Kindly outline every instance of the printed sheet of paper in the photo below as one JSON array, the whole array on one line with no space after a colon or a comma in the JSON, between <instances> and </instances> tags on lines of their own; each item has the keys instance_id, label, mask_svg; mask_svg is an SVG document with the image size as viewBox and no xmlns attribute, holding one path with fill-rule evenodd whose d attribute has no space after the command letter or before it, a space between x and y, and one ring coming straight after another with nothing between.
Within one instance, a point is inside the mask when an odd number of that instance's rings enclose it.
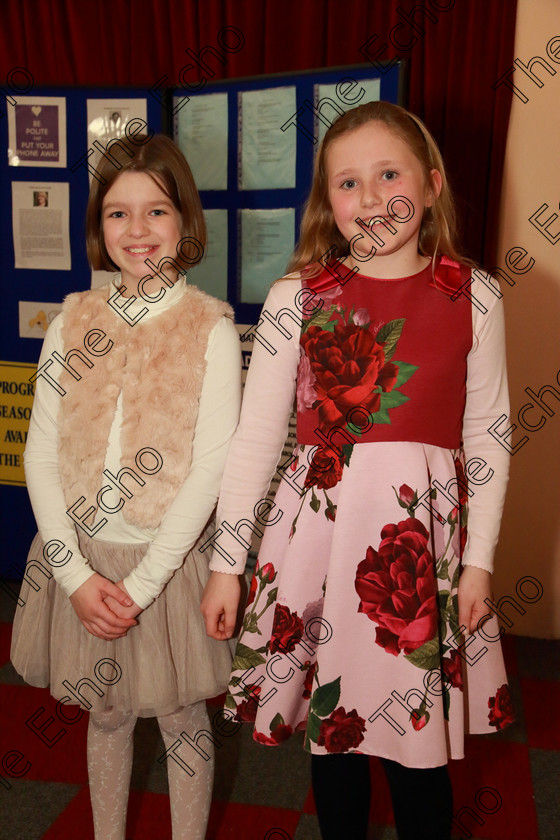
<instances>
[{"instance_id":1,"label":"printed sheet of paper","mask_svg":"<svg viewBox=\"0 0 560 840\"><path fill-rule=\"evenodd\" d=\"M126 126L132 119L140 119L147 124L147 100L143 98L135 98L133 99L87 99L87 139L88 151L94 148L93 143L97 140L105 150L110 140L120 137L126 141ZM101 152L97 151L87 160L96 169L101 156ZM134 144L129 140L127 144L134 150ZM90 182L92 177L90 172Z\"/></svg>"},{"instance_id":2,"label":"printed sheet of paper","mask_svg":"<svg viewBox=\"0 0 560 840\"><path fill-rule=\"evenodd\" d=\"M9 130L8 161L10 166L66 167L66 97L46 97L18 96L16 105L8 109Z\"/></svg>"},{"instance_id":3,"label":"printed sheet of paper","mask_svg":"<svg viewBox=\"0 0 560 840\"><path fill-rule=\"evenodd\" d=\"M15 268L62 270L71 270L71 257L69 235L69 183L52 183L19 182L13 181L12 188L13 236L15 260Z\"/></svg>"},{"instance_id":4,"label":"printed sheet of paper","mask_svg":"<svg viewBox=\"0 0 560 840\"><path fill-rule=\"evenodd\" d=\"M208 239L206 251L202 262L187 271L187 282L195 285L204 291L226 302L228 298L228 211L224 209L203 210L207 228Z\"/></svg>"},{"instance_id":5,"label":"printed sheet of paper","mask_svg":"<svg viewBox=\"0 0 560 840\"><path fill-rule=\"evenodd\" d=\"M295 210L291 208L259 210L246 209L240 211L241 235L241 303L263 303L272 282L285 274L286 266L294 248L295 236Z\"/></svg>"},{"instance_id":6,"label":"printed sheet of paper","mask_svg":"<svg viewBox=\"0 0 560 840\"><path fill-rule=\"evenodd\" d=\"M286 122L286 114L293 114L296 110L296 88L292 86L244 92L239 94L240 123L239 128L239 144L241 151L241 167L239 175L239 188L244 190L264 189L295 188L296 144L296 132L282 131L281 126Z\"/></svg>"},{"instance_id":7,"label":"printed sheet of paper","mask_svg":"<svg viewBox=\"0 0 560 840\"><path fill-rule=\"evenodd\" d=\"M380 78L374 79L360 79L349 95L357 100L348 104L339 98L336 92L337 84L314 85L314 100L315 107L325 97L331 99L341 111L345 112L356 106L380 100ZM329 127L325 122L315 115L314 135L321 141ZM324 118L332 122L340 115L328 104L324 104ZM363 94L359 100L357 98L363 89Z\"/></svg>"},{"instance_id":8,"label":"printed sheet of paper","mask_svg":"<svg viewBox=\"0 0 560 840\"><path fill-rule=\"evenodd\" d=\"M198 190L227 190L228 142L228 93L217 93L192 97L185 107L181 109L176 118L176 139L191 168Z\"/></svg>"},{"instance_id":9,"label":"printed sheet of paper","mask_svg":"<svg viewBox=\"0 0 560 840\"><path fill-rule=\"evenodd\" d=\"M29 301L25 301L19 300L19 332L20 338L35 338L44 339L48 327L55 317L62 309L62 303L56 303Z\"/></svg>"}]
</instances>

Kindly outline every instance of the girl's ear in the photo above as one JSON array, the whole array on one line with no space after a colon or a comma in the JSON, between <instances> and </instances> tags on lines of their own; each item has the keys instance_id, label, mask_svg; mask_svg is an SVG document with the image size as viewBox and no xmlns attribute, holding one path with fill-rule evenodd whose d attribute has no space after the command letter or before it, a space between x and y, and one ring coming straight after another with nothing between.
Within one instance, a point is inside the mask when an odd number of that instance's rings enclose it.
<instances>
[{"instance_id":1,"label":"girl's ear","mask_svg":"<svg viewBox=\"0 0 560 840\"><path fill-rule=\"evenodd\" d=\"M426 191L426 202L425 206L428 207L432 206L435 201L440 195L442 187L442 176L438 169L432 169L430 172L431 183Z\"/></svg>"}]
</instances>

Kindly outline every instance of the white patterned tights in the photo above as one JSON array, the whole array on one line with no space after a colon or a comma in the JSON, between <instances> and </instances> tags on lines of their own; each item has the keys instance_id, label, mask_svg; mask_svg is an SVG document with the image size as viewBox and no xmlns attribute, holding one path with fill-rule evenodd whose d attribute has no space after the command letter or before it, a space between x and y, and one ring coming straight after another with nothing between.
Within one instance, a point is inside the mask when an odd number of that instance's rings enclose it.
<instances>
[{"instance_id":1,"label":"white patterned tights","mask_svg":"<svg viewBox=\"0 0 560 840\"><path fill-rule=\"evenodd\" d=\"M183 707L174 713L157 718L167 754L168 774L173 840L204 840L211 800L214 764L213 743L203 730L210 734L210 726L205 701ZM133 734L136 718L133 714L111 710L105 713L90 713L87 748L89 781L96 840L125 840L126 817L133 753Z\"/></svg>"}]
</instances>

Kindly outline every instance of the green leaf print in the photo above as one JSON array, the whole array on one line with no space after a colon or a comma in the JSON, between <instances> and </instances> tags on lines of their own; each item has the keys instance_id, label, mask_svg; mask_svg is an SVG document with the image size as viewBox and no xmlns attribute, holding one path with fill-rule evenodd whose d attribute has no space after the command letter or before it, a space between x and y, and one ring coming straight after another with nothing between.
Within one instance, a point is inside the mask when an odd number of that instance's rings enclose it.
<instances>
[{"instance_id":1,"label":"green leaf print","mask_svg":"<svg viewBox=\"0 0 560 840\"><path fill-rule=\"evenodd\" d=\"M453 591L457 589L459 583L460 573L461 572L460 565L458 564L455 570L451 584L451 591Z\"/></svg>"},{"instance_id":2,"label":"green leaf print","mask_svg":"<svg viewBox=\"0 0 560 840\"><path fill-rule=\"evenodd\" d=\"M418 370L418 366L403 362L394 360L392 363L396 365L399 370L395 384L393 389L398 389L402 385L409 380L412 375Z\"/></svg>"},{"instance_id":3,"label":"green leaf print","mask_svg":"<svg viewBox=\"0 0 560 840\"><path fill-rule=\"evenodd\" d=\"M369 415L369 421L378 424L390 424L391 422L387 408L381 407L377 412Z\"/></svg>"},{"instance_id":4,"label":"green leaf print","mask_svg":"<svg viewBox=\"0 0 560 840\"><path fill-rule=\"evenodd\" d=\"M343 451L344 462L347 467L350 465L350 461L352 453L353 453L354 445L353 443L351 444L345 444L341 447L342 453ZM350 430L357 427L353 427L352 424L348 424L348 427Z\"/></svg>"},{"instance_id":5,"label":"green leaf print","mask_svg":"<svg viewBox=\"0 0 560 840\"><path fill-rule=\"evenodd\" d=\"M419 668L427 670L431 670L440 666L440 644L439 635L409 654L406 654L405 657L409 662Z\"/></svg>"},{"instance_id":6,"label":"green leaf print","mask_svg":"<svg viewBox=\"0 0 560 840\"><path fill-rule=\"evenodd\" d=\"M458 595L456 592L451 598L450 604L448 608L449 618L449 623L452 634L454 635L458 632L459 628L459 622L458 618L459 614L459 604Z\"/></svg>"},{"instance_id":7,"label":"green leaf print","mask_svg":"<svg viewBox=\"0 0 560 840\"><path fill-rule=\"evenodd\" d=\"M243 631L250 633L258 633L260 632L258 628L257 617L256 613L252 612L245 616L243 624Z\"/></svg>"},{"instance_id":8,"label":"green leaf print","mask_svg":"<svg viewBox=\"0 0 560 840\"><path fill-rule=\"evenodd\" d=\"M283 716L279 713L277 713L270 723L270 731L272 731L281 725L285 725L285 722Z\"/></svg>"},{"instance_id":9,"label":"green leaf print","mask_svg":"<svg viewBox=\"0 0 560 840\"><path fill-rule=\"evenodd\" d=\"M333 304L329 310L321 310L307 320L303 322L302 329L302 333L304 333L312 326L317 326L324 330L332 332L334 330L335 322L329 322L334 312L337 312L337 307Z\"/></svg>"},{"instance_id":10,"label":"green leaf print","mask_svg":"<svg viewBox=\"0 0 560 840\"><path fill-rule=\"evenodd\" d=\"M228 693L226 696L224 703L225 707L229 709L236 710L237 707L234 699L232 695Z\"/></svg>"},{"instance_id":11,"label":"green leaf print","mask_svg":"<svg viewBox=\"0 0 560 840\"><path fill-rule=\"evenodd\" d=\"M437 578L443 580L449 580L449 559L444 559L441 563L437 573Z\"/></svg>"},{"instance_id":12,"label":"green leaf print","mask_svg":"<svg viewBox=\"0 0 560 840\"><path fill-rule=\"evenodd\" d=\"M310 711L308 718L307 725L307 735L310 740L316 743L318 739L320 733L321 719L317 715Z\"/></svg>"},{"instance_id":13,"label":"green leaf print","mask_svg":"<svg viewBox=\"0 0 560 840\"><path fill-rule=\"evenodd\" d=\"M376 342L381 343L385 342L384 352L386 361L390 360L395 350L397 342L401 335L405 321L405 318L393 320L388 322L380 328L375 338Z\"/></svg>"},{"instance_id":14,"label":"green leaf print","mask_svg":"<svg viewBox=\"0 0 560 840\"><path fill-rule=\"evenodd\" d=\"M381 396L380 405L381 409L387 409L396 407L401 405L408 401L409 397L398 391L393 390L393 391L386 393L382 393Z\"/></svg>"},{"instance_id":15,"label":"green leaf print","mask_svg":"<svg viewBox=\"0 0 560 840\"><path fill-rule=\"evenodd\" d=\"M252 667L265 663L265 658L259 653L240 642L238 642L234 658L232 664L232 671L237 670L246 670Z\"/></svg>"},{"instance_id":16,"label":"green leaf print","mask_svg":"<svg viewBox=\"0 0 560 840\"><path fill-rule=\"evenodd\" d=\"M265 608L259 615L259 618L263 613L270 605L276 601L278 590L278 586L268 592Z\"/></svg>"},{"instance_id":17,"label":"green leaf print","mask_svg":"<svg viewBox=\"0 0 560 840\"><path fill-rule=\"evenodd\" d=\"M438 594L438 604L440 612L441 617L447 619L447 612L449 603L450 595L449 591L440 591Z\"/></svg>"},{"instance_id":18,"label":"green leaf print","mask_svg":"<svg viewBox=\"0 0 560 840\"><path fill-rule=\"evenodd\" d=\"M310 502L310 506L312 510L316 513L319 511L321 505L320 501L316 495L313 488L312 489L312 498Z\"/></svg>"},{"instance_id":19,"label":"green leaf print","mask_svg":"<svg viewBox=\"0 0 560 840\"><path fill-rule=\"evenodd\" d=\"M310 703L310 710L320 717L325 717L331 714L335 709L338 703L340 696L340 676L339 678L316 689L311 698Z\"/></svg>"}]
</instances>

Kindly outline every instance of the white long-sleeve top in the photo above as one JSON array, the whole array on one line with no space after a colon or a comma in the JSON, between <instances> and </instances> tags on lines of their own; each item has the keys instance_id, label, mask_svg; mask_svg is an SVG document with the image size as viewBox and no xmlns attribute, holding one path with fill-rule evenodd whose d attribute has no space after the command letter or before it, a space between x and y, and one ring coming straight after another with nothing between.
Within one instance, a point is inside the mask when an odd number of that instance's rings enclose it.
<instances>
[{"instance_id":1,"label":"white long-sleeve top","mask_svg":"<svg viewBox=\"0 0 560 840\"><path fill-rule=\"evenodd\" d=\"M151 543L141 563L124 579L125 588L138 606L145 608L157 597L195 543L211 515L216 503L229 443L238 421L241 393L241 365L238 333L230 319L223 317L210 332L205 358L207 366L203 384L193 442L190 472L165 514L158 529L140 528L125 521L122 510L109 515L98 512L96 522L104 515L108 522L95 534L95 539L125 544ZM73 553L66 563L51 568L57 582L69 596L95 572L80 551L75 526L68 514L59 472L57 419L60 402L64 398L43 376L36 379L36 390L24 459L27 486L38 528L44 542L59 540ZM144 319L153 318L177 303L183 295L186 283L181 276L157 303L134 302L128 311L134 317L136 309L149 308ZM120 431L122 423L122 393L118 399L115 417L110 431L104 467L115 473L121 468ZM47 332L39 361L39 367L56 351L65 355L61 336L64 317L63 312L54 319ZM52 366L50 376L58 378Z\"/></svg>"},{"instance_id":2,"label":"white long-sleeve top","mask_svg":"<svg viewBox=\"0 0 560 840\"><path fill-rule=\"evenodd\" d=\"M280 457L295 396L297 371L300 355L299 339L302 314L295 301L301 289L301 280L284 279L273 286L263 307L270 317L261 317L245 387L240 422L228 454L217 511L217 530L224 522L233 527L242 520L255 521L254 507L266 494ZM486 276L486 283L476 277L469 292L482 308L472 303L473 344L467 358L467 393L463 424L464 451L467 463L472 459L469 486L475 491L468 501L468 538L462 562L492 571L508 477L510 456L502 444L488 432L489 427L503 415L509 416L503 307L497 282ZM233 564L215 548L210 563L211 570L237 574L243 570L247 553L239 541L222 529L218 542ZM290 339L283 335L273 322L282 309L281 323L284 330L289 331ZM487 475L492 476L484 483L480 482Z\"/></svg>"}]
</instances>

